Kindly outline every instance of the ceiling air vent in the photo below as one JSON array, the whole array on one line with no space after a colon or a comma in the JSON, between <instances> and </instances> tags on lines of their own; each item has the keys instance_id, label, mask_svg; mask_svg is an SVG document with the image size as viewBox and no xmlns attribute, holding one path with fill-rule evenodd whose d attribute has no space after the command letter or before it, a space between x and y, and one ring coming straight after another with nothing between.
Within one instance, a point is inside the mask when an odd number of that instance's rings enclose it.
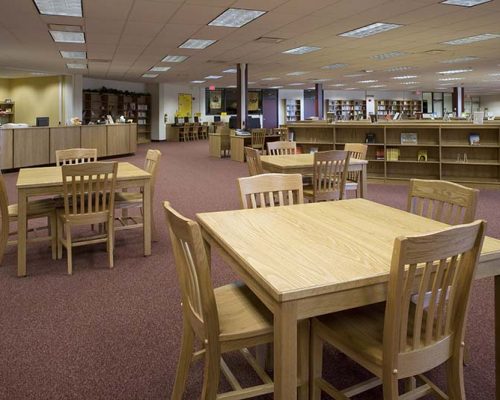
<instances>
[{"instance_id":1,"label":"ceiling air vent","mask_svg":"<svg viewBox=\"0 0 500 400\"><path fill-rule=\"evenodd\" d=\"M286 39L282 38L272 37L267 37L263 36L256 39L255 41L259 43L272 44L276 44L280 43Z\"/></svg>"}]
</instances>

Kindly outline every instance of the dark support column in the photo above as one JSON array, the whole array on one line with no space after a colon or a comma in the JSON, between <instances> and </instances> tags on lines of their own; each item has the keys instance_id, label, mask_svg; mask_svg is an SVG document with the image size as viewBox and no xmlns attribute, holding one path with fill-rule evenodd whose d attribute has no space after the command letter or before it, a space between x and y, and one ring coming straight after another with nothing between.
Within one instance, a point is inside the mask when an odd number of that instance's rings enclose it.
<instances>
[{"instance_id":1,"label":"dark support column","mask_svg":"<svg viewBox=\"0 0 500 400\"><path fill-rule=\"evenodd\" d=\"M237 104L237 127L242 129L246 129L248 117L248 64L237 64L237 91L238 95Z\"/></svg>"},{"instance_id":2,"label":"dark support column","mask_svg":"<svg viewBox=\"0 0 500 400\"><path fill-rule=\"evenodd\" d=\"M464 110L464 88L462 87L455 87L454 89L453 87L452 101L452 105L455 116L460 117L462 113Z\"/></svg>"},{"instance_id":3,"label":"dark support column","mask_svg":"<svg viewBox=\"0 0 500 400\"><path fill-rule=\"evenodd\" d=\"M316 83L315 86L315 116L316 116L320 119L324 119L324 105L323 92L323 88L321 83Z\"/></svg>"}]
</instances>

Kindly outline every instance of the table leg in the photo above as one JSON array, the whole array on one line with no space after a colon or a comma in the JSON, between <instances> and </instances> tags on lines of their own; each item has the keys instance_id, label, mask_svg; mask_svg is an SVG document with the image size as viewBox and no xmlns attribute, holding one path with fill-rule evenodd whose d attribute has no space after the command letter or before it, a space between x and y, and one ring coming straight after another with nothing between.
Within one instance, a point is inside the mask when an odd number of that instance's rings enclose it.
<instances>
[{"instance_id":1,"label":"table leg","mask_svg":"<svg viewBox=\"0 0 500 400\"><path fill-rule=\"evenodd\" d=\"M274 313L274 358L275 400L297 400L297 310L295 302L285 302L278 305Z\"/></svg>"},{"instance_id":2,"label":"table leg","mask_svg":"<svg viewBox=\"0 0 500 400\"><path fill-rule=\"evenodd\" d=\"M494 306L495 320L495 369L496 377L495 382L496 400L500 399L500 275L496 275L494 278L495 280L495 302Z\"/></svg>"},{"instance_id":3,"label":"table leg","mask_svg":"<svg viewBox=\"0 0 500 400\"><path fill-rule=\"evenodd\" d=\"M19 190L18 193L18 269L17 273L18 277L22 277L26 276L26 257L27 235L27 196L24 190Z\"/></svg>"},{"instance_id":4,"label":"table leg","mask_svg":"<svg viewBox=\"0 0 500 400\"><path fill-rule=\"evenodd\" d=\"M143 192L143 226L144 248L144 255L147 256L151 255L151 229L152 207L151 190L150 186L151 182L149 179L145 181Z\"/></svg>"},{"instance_id":5,"label":"table leg","mask_svg":"<svg viewBox=\"0 0 500 400\"><path fill-rule=\"evenodd\" d=\"M362 166L361 175L360 180L361 178L360 189L361 187L360 197L362 198L366 198L367 194L367 164L363 164Z\"/></svg>"}]
</instances>

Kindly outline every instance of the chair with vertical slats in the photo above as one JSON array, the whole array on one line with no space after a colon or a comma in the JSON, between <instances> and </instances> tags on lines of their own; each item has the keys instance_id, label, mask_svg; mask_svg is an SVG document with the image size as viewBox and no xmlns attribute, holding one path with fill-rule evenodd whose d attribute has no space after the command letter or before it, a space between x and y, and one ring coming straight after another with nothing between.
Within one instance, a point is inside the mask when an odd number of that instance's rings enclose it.
<instances>
[{"instance_id":1,"label":"chair with vertical slats","mask_svg":"<svg viewBox=\"0 0 500 400\"><path fill-rule=\"evenodd\" d=\"M191 126L187 123L183 124L185 125L179 127L178 129L179 133L179 141L181 141L185 142L189 140L189 126Z\"/></svg>"},{"instance_id":2,"label":"chair with vertical slats","mask_svg":"<svg viewBox=\"0 0 500 400\"><path fill-rule=\"evenodd\" d=\"M67 251L67 260L68 274L72 274L72 247L106 242L110 268L113 268L113 252L114 238L113 219L115 190L114 190L118 164L114 162L95 162L62 166L62 171L64 194L64 209L58 209L57 225L58 239L58 259L62 258L62 248L65 247ZM102 234L81 237L74 239L72 233L72 227L92 224L104 224L106 229Z\"/></svg>"},{"instance_id":3,"label":"chair with vertical slats","mask_svg":"<svg viewBox=\"0 0 500 400\"><path fill-rule=\"evenodd\" d=\"M258 175L264 173L260 157L260 153L258 150L250 148L251 147L244 147L245 156L250 176Z\"/></svg>"},{"instance_id":4,"label":"chair with vertical slats","mask_svg":"<svg viewBox=\"0 0 500 400\"><path fill-rule=\"evenodd\" d=\"M262 129L258 128L260 129L252 129L251 132L251 148L258 150L262 152L265 152L265 139L267 131L266 129Z\"/></svg>"},{"instance_id":5,"label":"chair with vertical slats","mask_svg":"<svg viewBox=\"0 0 500 400\"><path fill-rule=\"evenodd\" d=\"M288 141L276 141L274 142L268 142L267 144L268 154L271 155L292 155L296 154L296 142Z\"/></svg>"},{"instance_id":6,"label":"chair with vertical slats","mask_svg":"<svg viewBox=\"0 0 500 400\"><path fill-rule=\"evenodd\" d=\"M298 204L303 204L303 194L302 175L298 174L263 174L254 176L238 178L238 183L242 208L259 208Z\"/></svg>"},{"instance_id":7,"label":"chair with vertical slats","mask_svg":"<svg viewBox=\"0 0 500 400\"><path fill-rule=\"evenodd\" d=\"M77 164L89 162L93 162L97 161L97 149L75 148L71 148L73 149L56 150L55 154L56 156L56 165L58 166L72 164Z\"/></svg>"},{"instance_id":8,"label":"chair with vertical slats","mask_svg":"<svg viewBox=\"0 0 500 400\"><path fill-rule=\"evenodd\" d=\"M314 153L313 170L313 185L304 188L304 196L312 202L332 200L342 200L344 195L347 168L350 158L350 153L346 151L334 150Z\"/></svg>"},{"instance_id":9,"label":"chair with vertical slats","mask_svg":"<svg viewBox=\"0 0 500 400\"><path fill-rule=\"evenodd\" d=\"M419 215L452 225L463 223L468 223L474 220L476 211L479 191L476 189L470 188L451 182L439 180L431 180L411 179L410 184L407 203L407 211Z\"/></svg>"},{"instance_id":10,"label":"chair with vertical slats","mask_svg":"<svg viewBox=\"0 0 500 400\"><path fill-rule=\"evenodd\" d=\"M191 362L203 358L205 363L201 399L245 399L274 392L274 385L271 379L258 364L247 348L273 342L273 318L270 312L244 284L234 283L213 289L209 262L200 227L196 222L183 217L172 208L167 201L164 205L181 292L183 319L183 330L180 354L171 400L179 400L183 398ZM249 388L243 388L224 360L222 354L239 350L263 383ZM219 395L217 394L221 370L227 379L233 390ZM195 351L194 343L197 338L201 342L202 351Z\"/></svg>"},{"instance_id":11,"label":"chair with vertical slats","mask_svg":"<svg viewBox=\"0 0 500 400\"><path fill-rule=\"evenodd\" d=\"M350 192L355 192L355 197L360 197L360 187L361 171L348 171L346 178L346 184L345 189L346 195ZM344 147L344 151L350 152L350 159L358 159L365 160L367 156L368 145L361 143L346 143Z\"/></svg>"},{"instance_id":12,"label":"chair with vertical slats","mask_svg":"<svg viewBox=\"0 0 500 400\"><path fill-rule=\"evenodd\" d=\"M450 399L465 399L463 368L464 333L470 292L483 240L486 224L483 220L468 224L451 227L437 232L409 237L399 237L395 239L391 264L386 302L317 317L312 320L311 361L311 399L320 400L322 390L336 399L346 399L382 383L384 400L400 399L397 380L409 378L412 383L406 387L405 399L415 399L431 393L442 399L448 399L447 395L422 373L447 362L448 394ZM322 351L324 342L329 343L375 375L373 379L342 390L336 389L322 378ZM426 305L424 300L426 291L431 293L431 301ZM420 300L416 303L410 301L415 295Z\"/></svg>"}]
</instances>

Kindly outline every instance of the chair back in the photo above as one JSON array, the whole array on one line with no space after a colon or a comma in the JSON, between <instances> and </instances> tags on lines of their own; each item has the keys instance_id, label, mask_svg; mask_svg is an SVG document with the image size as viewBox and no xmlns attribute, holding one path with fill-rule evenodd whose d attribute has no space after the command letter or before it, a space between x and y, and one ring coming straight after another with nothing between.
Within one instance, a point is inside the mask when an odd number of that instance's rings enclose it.
<instances>
[{"instance_id":1,"label":"chair back","mask_svg":"<svg viewBox=\"0 0 500 400\"><path fill-rule=\"evenodd\" d=\"M281 141L288 141L289 139L289 129L287 128L273 128L272 132L274 136L275 135L279 135Z\"/></svg>"},{"instance_id":2,"label":"chair back","mask_svg":"<svg viewBox=\"0 0 500 400\"><path fill-rule=\"evenodd\" d=\"M144 170L151 174L151 199L153 199L154 193L155 184L157 176L157 172L162 154L159 150L153 149L149 149L147 152L144 166Z\"/></svg>"},{"instance_id":3,"label":"chair back","mask_svg":"<svg viewBox=\"0 0 500 400\"><path fill-rule=\"evenodd\" d=\"M264 149L266 148L264 147L266 132L268 131L265 129L252 129L251 134L251 147L255 149L265 150Z\"/></svg>"},{"instance_id":4,"label":"chair back","mask_svg":"<svg viewBox=\"0 0 500 400\"><path fill-rule=\"evenodd\" d=\"M210 344L211 338L215 342L219 335L219 323L216 303L210 276L210 268L200 228L196 222L182 216L171 207L170 203L166 201L164 206L176 267L181 292L182 306L185 321L190 324L193 330L200 339L208 339Z\"/></svg>"},{"instance_id":5,"label":"chair back","mask_svg":"<svg viewBox=\"0 0 500 400\"><path fill-rule=\"evenodd\" d=\"M350 153L346 151L332 150L333 151L318 152L314 153L313 178L314 201L331 200L340 200L343 198L346 180L346 173L350 158Z\"/></svg>"},{"instance_id":6,"label":"chair back","mask_svg":"<svg viewBox=\"0 0 500 400\"><path fill-rule=\"evenodd\" d=\"M453 225L472 222L474 220L476 211L479 191L476 189L470 188L451 182L439 180L429 180L411 179L410 184L407 205L407 210L412 213Z\"/></svg>"},{"instance_id":7,"label":"chair back","mask_svg":"<svg viewBox=\"0 0 500 400\"><path fill-rule=\"evenodd\" d=\"M269 156L270 155L292 155L296 154L296 142L286 141L276 141L274 142L267 142L267 147Z\"/></svg>"},{"instance_id":8,"label":"chair back","mask_svg":"<svg viewBox=\"0 0 500 400\"><path fill-rule=\"evenodd\" d=\"M250 177L251 176L258 175L264 173L260 157L260 154L258 150L248 147L244 147L245 155L248 167Z\"/></svg>"},{"instance_id":9,"label":"chair back","mask_svg":"<svg viewBox=\"0 0 500 400\"><path fill-rule=\"evenodd\" d=\"M62 165L62 172L64 192L64 206L66 218L76 223L80 222L90 224L102 222L106 222L109 217L113 215L114 207L114 197L115 193L114 189L118 164L115 162L96 162L90 163L67 165Z\"/></svg>"},{"instance_id":10,"label":"chair back","mask_svg":"<svg viewBox=\"0 0 500 400\"><path fill-rule=\"evenodd\" d=\"M367 155L368 145L361 143L346 143L344 147L344 151L350 152L350 159L358 159L365 160ZM361 173L360 171L349 171L347 175L347 181L354 182L358 183Z\"/></svg>"},{"instance_id":11,"label":"chair back","mask_svg":"<svg viewBox=\"0 0 500 400\"><path fill-rule=\"evenodd\" d=\"M72 164L78 164L97 161L97 149L77 148L72 149L56 150L55 154L56 156L56 165L58 166Z\"/></svg>"},{"instance_id":12,"label":"chair back","mask_svg":"<svg viewBox=\"0 0 500 400\"><path fill-rule=\"evenodd\" d=\"M384 348L384 373L392 374L396 369L399 379L427 371L444 362L452 356L462 357L463 348L462 344L470 290L481 249L486 226L485 221L476 221L469 224L447 228L438 232L410 237L399 237L395 239L391 264L384 324L383 344Z\"/></svg>"},{"instance_id":13,"label":"chair back","mask_svg":"<svg viewBox=\"0 0 500 400\"><path fill-rule=\"evenodd\" d=\"M243 209L252 208L260 208L289 205L304 203L302 176L301 174L262 174L254 176L238 178L238 183L242 207Z\"/></svg>"}]
</instances>

